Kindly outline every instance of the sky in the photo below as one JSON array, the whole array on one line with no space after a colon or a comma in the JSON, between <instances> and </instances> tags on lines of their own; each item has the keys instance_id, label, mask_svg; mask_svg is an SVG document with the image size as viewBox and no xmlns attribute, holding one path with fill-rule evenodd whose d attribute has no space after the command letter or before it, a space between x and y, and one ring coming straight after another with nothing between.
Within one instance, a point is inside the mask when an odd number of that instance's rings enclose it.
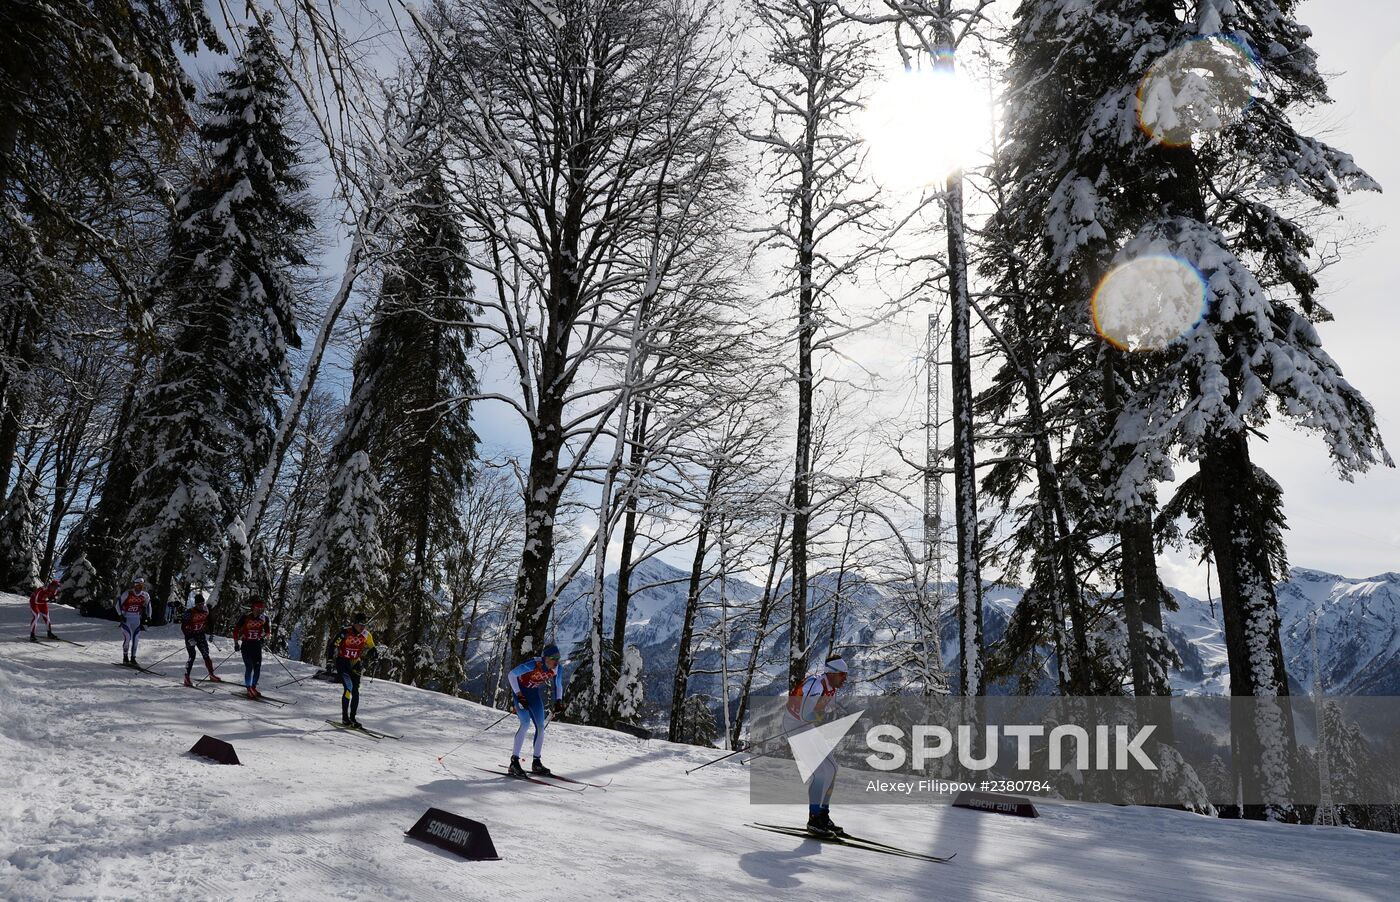
<instances>
[{"instance_id":1,"label":"sky","mask_svg":"<svg viewBox=\"0 0 1400 902\"><path fill-rule=\"evenodd\" d=\"M1336 233L1365 233L1343 249L1341 262L1322 274L1323 301L1337 319L1320 327L1326 348L1376 407L1380 428L1400 456L1400 371L1396 363L1400 320L1391 303L1400 268L1400 243L1392 226L1400 216L1400 7L1374 0L1310 0L1302 5L1298 18L1314 29L1313 47L1319 52L1335 103L1306 121L1307 129L1351 154L1391 193L1346 197ZM1330 466L1322 440L1277 423L1253 446L1254 460L1283 484L1291 564L1359 578L1400 569L1400 472L1390 468L1360 475L1351 484L1339 480ZM904 433L906 450L917 449L924 376L919 360L927 308L913 307L907 314L843 343L843 358L827 360L829 374L869 386L878 397L865 408L880 439ZM499 458L522 452L527 438L517 415L502 404L480 403L473 413L484 456ZM1208 576L1193 553L1167 552L1158 562L1166 583L1204 598ZM511 385L498 357L479 365L488 387ZM348 383L344 353L334 355L325 382L343 387ZM344 245L331 238L327 248L327 277L338 277L336 261ZM865 287L852 290L844 300L857 313ZM593 528L586 514L577 521L578 539L586 538ZM683 548L671 554L676 563L689 555Z\"/></svg>"}]
</instances>

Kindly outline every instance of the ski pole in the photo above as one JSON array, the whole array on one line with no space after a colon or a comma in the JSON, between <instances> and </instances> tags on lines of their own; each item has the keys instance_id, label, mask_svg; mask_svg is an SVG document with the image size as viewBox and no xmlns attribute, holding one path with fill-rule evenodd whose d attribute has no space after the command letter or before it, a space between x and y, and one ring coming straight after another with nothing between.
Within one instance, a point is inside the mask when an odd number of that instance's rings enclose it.
<instances>
[{"instance_id":1,"label":"ski pole","mask_svg":"<svg viewBox=\"0 0 1400 902\"><path fill-rule=\"evenodd\" d=\"M726 760L736 755L749 751L755 746L762 746L786 736L807 726L808 725L804 723L783 732L777 735L753 744L749 748L732 751L722 756L685 771L687 775L716 763ZM770 753L752 753L755 758Z\"/></svg>"},{"instance_id":2,"label":"ski pole","mask_svg":"<svg viewBox=\"0 0 1400 902\"><path fill-rule=\"evenodd\" d=\"M315 675L313 674L299 678L297 678L274 687L274 689L279 689L287 686L294 685L312 677Z\"/></svg>"},{"instance_id":3,"label":"ski pole","mask_svg":"<svg viewBox=\"0 0 1400 902\"><path fill-rule=\"evenodd\" d=\"M297 681L294 675L290 670L279 655L268 650L268 652L283 668L288 675L294 678L294 682Z\"/></svg>"},{"instance_id":4,"label":"ski pole","mask_svg":"<svg viewBox=\"0 0 1400 902\"><path fill-rule=\"evenodd\" d=\"M445 758L453 754L469 741L479 735L483 734L509 717L513 712L508 711L500 718L477 733L469 736L444 755L436 757L440 765Z\"/></svg>"},{"instance_id":5,"label":"ski pole","mask_svg":"<svg viewBox=\"0 0 1400 902\"><path fill-rule=\"evenodd\" d=\"M219 662L219 664L215 666L215 669L222 666L232 657L235 652L232 649L227 656ZM208 678L202 678L196 681L199 682L208 682Z\"/></svg>"},{"instance_id":6,"label":"ski pole","mask_svg":"<svg viewBox=\"0 0 1400 902\"><path fill-rule=\"evenodd\" d=\"M182 646L175 651L160 659L148 666L152 668L166 661L178 654L187 650L186 648Z\"/></svg>"}]
</instances>

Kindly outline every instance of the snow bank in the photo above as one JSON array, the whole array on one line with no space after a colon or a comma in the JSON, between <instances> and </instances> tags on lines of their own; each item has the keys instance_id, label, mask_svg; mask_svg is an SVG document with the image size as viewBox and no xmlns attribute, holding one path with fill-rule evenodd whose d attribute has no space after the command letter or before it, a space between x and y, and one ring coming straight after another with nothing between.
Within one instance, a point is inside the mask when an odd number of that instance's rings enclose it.
<instances>
[{"instance_id":1,"label":"snow bank","mask_svg":"<svg viewBox=\"0 0 1400 902\"><path fill-rule=\"evenodd\" d=\"M280 709L237 698L232 691L201 692L178 685L185 654L174 626L147 633L141 656L166 675L157 677L120 670L117 627L57 608L55 630L88 646L0 643L0 899L415 899L835 899L1052 900L1379 899L1391 897L1400 837L1347 830L1216 821L1182 813L1149 809L1044 805L1038 821L956 810L866 806L839 809L836 819L853 832L935 853L959 853L949 865L905 860L746 829L748 820L798 824L806 812L796 807L750 806L744 767L725 763L686 777L682 772L710 756L702 750L571 726L551 727L544 758L557 772L612 785L579 793L509 781L476 769L503 765L509 753L510 724L480 732L500 714L470 703L383 682L366 681L359 717L367 724L405 737L376 743L324 724L339 709L336 687L313 681L273 690L289 678L272 659L264 663L262 689L296 704ZM504 861L466 864L401 835L429 805L487 822ZM233 742L245 767L220 766L184 753L203 732ZM27 609L19 597L0 597L0 639L27 633ZM232 651L219 639L216 662ZM219 671L236 680L232 659ZM467 740L440 765L437 757Z\"/></svg>"}]
</instances>

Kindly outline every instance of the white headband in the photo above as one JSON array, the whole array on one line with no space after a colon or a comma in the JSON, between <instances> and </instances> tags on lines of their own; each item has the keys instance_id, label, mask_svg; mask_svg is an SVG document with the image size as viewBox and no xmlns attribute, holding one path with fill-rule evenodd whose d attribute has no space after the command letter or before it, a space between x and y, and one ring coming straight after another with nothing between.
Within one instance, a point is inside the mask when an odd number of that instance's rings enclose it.
<instances>
[{"instance_id":1,"label":"white headband","mask_svg":"<svg viewBox=\"0 0 1400 902\"><path fill-rule=\"evenodd\" d=\"M842 658L838 656L830 660L825 663L825 671L829 673L848 673L848 669L846 664Z\"/></svg>"}]
</instances>

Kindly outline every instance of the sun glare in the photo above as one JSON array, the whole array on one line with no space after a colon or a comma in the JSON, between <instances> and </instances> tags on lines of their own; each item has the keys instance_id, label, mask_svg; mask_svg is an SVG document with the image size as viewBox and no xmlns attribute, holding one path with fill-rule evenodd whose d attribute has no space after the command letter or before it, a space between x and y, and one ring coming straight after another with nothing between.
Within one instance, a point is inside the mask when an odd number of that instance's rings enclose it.
<instances>
[{"instance_id":1,"label":"sun glare","mask_svg":"<svg viewBox=\"0 0 1400 902\"><path fill-rule=\"evenodd\" d=\"M902 190L942 185L950 175L969 166L990 136L991 113L985 91L956 71L940 70L902 71L891 74L877 89L866 108L862 129L869 148L868 163L870 174L883 189Z\"/></svg>"}]
</instances>

